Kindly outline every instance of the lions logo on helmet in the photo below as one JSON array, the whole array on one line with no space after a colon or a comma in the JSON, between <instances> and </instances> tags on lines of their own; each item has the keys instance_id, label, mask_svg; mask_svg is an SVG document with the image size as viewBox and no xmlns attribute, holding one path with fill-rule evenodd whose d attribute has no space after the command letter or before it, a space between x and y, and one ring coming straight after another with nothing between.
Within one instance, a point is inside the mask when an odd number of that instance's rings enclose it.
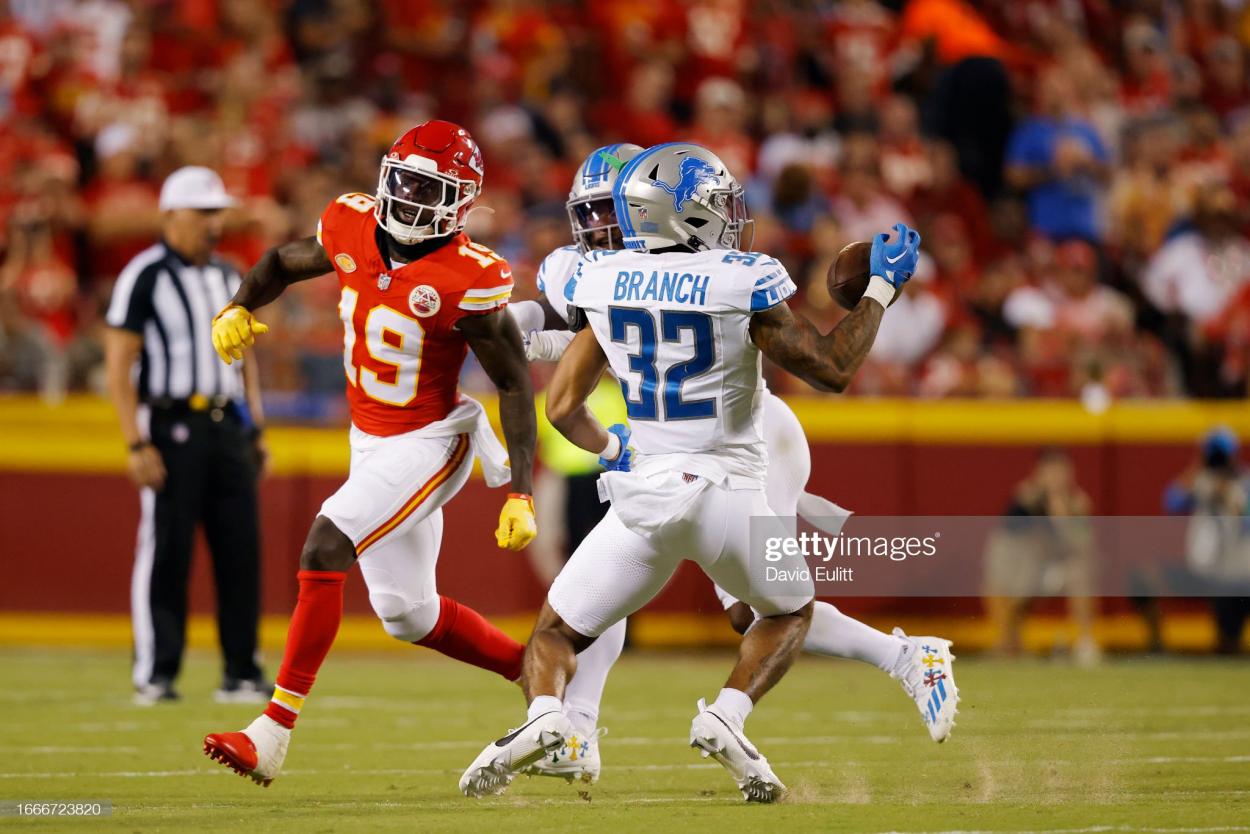
<instances>
[{"instance_id":1,"label":"lions logo on helmet","mask_svg":"<svg viewBox=\"0 0 1250 834\"><path fill-rule=\"evenodd\" d=\"M692 156L687 156L680 161L678 183L671 185L657 178L653 184L672 195L674 207L677 212L683 212L684 205L694 197L699 187L705 184L712 186L719 185L721 181L712 165L702 159Z\"/></svg>"},{"instance_id":2,"label":"lions logo on helmet","mask_svg":"<svg viewBox=\"0 0 1250 834\"><path fill-rule=\"evenodd\" d=\"M749 220L742 186L719 158L707 148L693 143L676 142L653 146L629 162L617 177L613 190L616 217L620 224L625 248L638 251L682 247L691 251L741 248Z\"/></svg>"}]
</instances>

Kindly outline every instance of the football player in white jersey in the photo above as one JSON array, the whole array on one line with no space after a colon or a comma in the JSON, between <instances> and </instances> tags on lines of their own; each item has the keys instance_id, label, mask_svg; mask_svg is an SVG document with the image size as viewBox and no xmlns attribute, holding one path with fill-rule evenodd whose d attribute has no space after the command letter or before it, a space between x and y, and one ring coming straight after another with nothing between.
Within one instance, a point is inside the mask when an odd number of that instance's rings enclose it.
<instances>
[{"instance_id":1,"label":"football player in white jersey","mask_svg":"<svg viewBox=\"0 0 1250 834\"><path fill-rule=\"evenodd\" d=\"M592 251L624 248L612 198L612 186L621 167L644 150L636 144L613 144L594 150L578 168L566 206L575 243L555 249L540 263L537 278L541 299L514 303L508 307L525 337L527 356L532 360L557 361L575 334L567 329L568 303L563 294L583 255ZM943 742L951 733L957 700L953 698L943 711L930 712L931 687L925 686L925 646L937 645L935 637L908 637L899 629L888 635L840 612L832 603L814 602L811 625L802 648L809 653L860 660L874 665L898 681L915 702L933 740ZM566 744L536 762L529 773L596 782L601 769L597 720L608 673L621 652L625 635L625 622L616 623L577 658L578 673L565 689L564 708L576 731ZM763 427L769 462L765 490L769 505L779 517L799 516L834 536L849 512L824 498L804 491L811 471L810 451L801 424L787 403L763 387ZM757 617L753 610L716 585L714 589L736 631L742 635ZM953 684L953 673L947 668L946 673Z\"/></svg>"},{"instance_id":2,"label":"football player in white jersey","mask_svg":"<svg viewBox=\"0 0 1250 834\"><path fill-rule=\"evenodd\" d=\"M744 734L743 724L754 704L783 676L801 647L811 620L813 587L801 557L782 554L771 582L750 558L750 519L766 524L773 513L765 496L761 353L819 389L842 391L867 354L887 304L914 269L920 236L900 225L894 244L883 234L873 243L872 278L863 302L825 336L783 303L796 289L781 263L763 254L737 251L746 216L741 187L713 153L695 144L672 143L648 149L623 168L612 191L626 251L589 252L564 290L573 329L579 331L562 358L548 392L547 417L572 443L598 454L607 471L599 483L612 508L580 546L553 584L526 651L523 682L529 707L526 723L484 748L460 779L461 791L471 796L502 792L519 772L562 744L574 732L561 700L577 666L576 652L658 594L684 557L694 560L723 588L760 615L743 639L737 664L712 706L700 702L689 743L727 767L747 801L773 802L786 789ZM638 460L626 426L602 427L585 406L585 398L609 365L623 384Z\"/></svg>"}]
</instances>

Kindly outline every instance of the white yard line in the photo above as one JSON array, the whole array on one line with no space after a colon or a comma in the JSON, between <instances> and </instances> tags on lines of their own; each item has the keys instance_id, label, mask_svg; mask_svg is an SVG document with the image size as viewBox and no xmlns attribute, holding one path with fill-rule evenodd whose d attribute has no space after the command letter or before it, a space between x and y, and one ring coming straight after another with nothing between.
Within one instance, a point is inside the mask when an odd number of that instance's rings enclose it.
<instances>
[{"instance_id":1,"label":"white yard line","mask_svg":"<svg viewBox=\"0 0 1250 834\"><path fill-rule=\"evenodd\" d=\"M89 776L111 778L162 778L173 777L231 775L226 769L207 767L200 769L135 771L27 772L0 772L0 779L76 778ZM282 771L284 776L436 776L454 772L455 767L418 769L408 768L367 769L342 768L334 769L291 769ZM1156 764L1215 764L1250 763L1250 756L1214 756L1210 757L1155 757L1113 760L1107 763L1123 765ZM611 771L646 772L701 770L717 770L718 764L697 762L680 764L611 765ZM813 760L809 761L775 761L778 767L794 768L813 767L848 767L863 764L850 760ZM1046 760L1053 763L1074 764L1079 762ZM1071 829L1076 834L1085 829ZM1250 831L1250 827L1238 830ZM1088 829L1092 831L1105 829Z\"/></svg>"}]
</instances>

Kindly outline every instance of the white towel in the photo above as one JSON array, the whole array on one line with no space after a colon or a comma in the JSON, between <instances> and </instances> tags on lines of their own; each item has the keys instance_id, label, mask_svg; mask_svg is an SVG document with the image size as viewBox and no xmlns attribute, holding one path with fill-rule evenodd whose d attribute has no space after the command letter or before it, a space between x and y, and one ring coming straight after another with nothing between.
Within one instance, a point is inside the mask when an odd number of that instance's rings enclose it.
<instances>
[{"instance_id":1,"label":"white towel","mask_svg":"<svg viewBox=\"0 0 1250 834\"><path fill-rule=\"evenodd\" d=\"M437 437L469 433L472 451L482 463L484 480L490 488L498 487L510 482L511 476L507 452L496 436L482 405L471 397L461 395L456 407L442 420L428 425L419 430L422 435Z\"/></svg>"},{"instance_id":2,"label":"white towel","mask_svg":"<svg viewBox=\"0 0 1250 834\"><path fill-rule=\"evenodd\" d=\"M838 536L847 519L854 513L822 497L803 491L797 502L797 514L818 530L830 536Z\"/></svg>"}]
</instances>

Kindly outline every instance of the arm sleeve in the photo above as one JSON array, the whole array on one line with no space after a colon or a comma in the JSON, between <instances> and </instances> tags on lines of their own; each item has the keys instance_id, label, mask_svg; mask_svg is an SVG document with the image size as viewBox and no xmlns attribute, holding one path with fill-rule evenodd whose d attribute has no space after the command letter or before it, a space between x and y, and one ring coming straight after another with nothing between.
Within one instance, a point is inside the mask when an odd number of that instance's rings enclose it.
<instances>
[{"instance_id":1,"label":"arm sleeve","mask_svg":"<svg viewBox=\"0 0 1250 834\"><path fill-rule=\"evenodd\" d=\"M153 313L152 295L158 270L156 266L150 265L144 268L124 269L115 285L106 315L106 321L110 326L142 334L146 323Z\"/></svg>"},{"instance_id":2,"label":"arm sleeve","mask_svg":"<svg viewBox=\"0 0 1250 834\"><path fill-rule=\"evenodd\" d=\"M535 301L521 301L508 305L508 312L517 323L520 330L523 334L542 330L545 319L545 313L541 305Z\"/></svg>"}]
</instances>

